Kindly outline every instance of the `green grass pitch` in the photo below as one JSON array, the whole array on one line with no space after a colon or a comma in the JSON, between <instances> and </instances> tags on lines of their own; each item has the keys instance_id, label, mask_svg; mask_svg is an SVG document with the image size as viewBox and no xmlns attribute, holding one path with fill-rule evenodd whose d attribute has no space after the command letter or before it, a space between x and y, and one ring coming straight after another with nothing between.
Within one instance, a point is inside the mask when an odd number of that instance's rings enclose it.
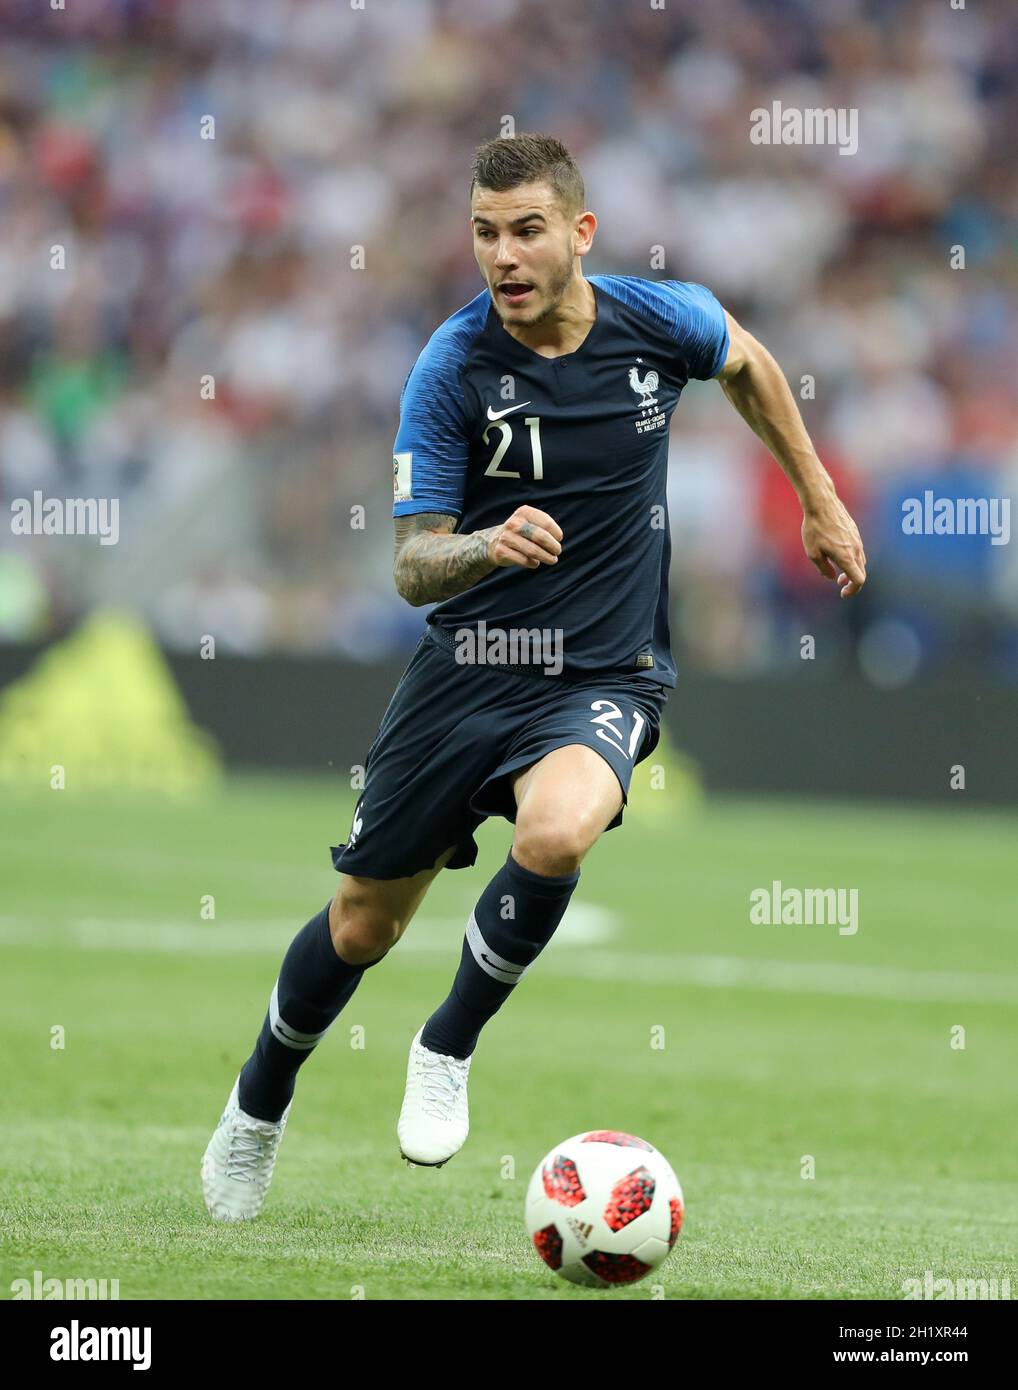
<instances>
[{"instance_id":1,"label":"green grass pitch","mask_svg":"<svg viewBox=\"0 0 1018 1390\"><path fill-rule=\"evenodd\" d=\"M670 820L632 814L591 851L561 933L481 1038L471 1077L471 1133L466 1146L443 1170L407 1169L394 1138L410 1037L448 990L467 913L511 842L505 821L486 824L475 869L441 875L401 944L369 975L303 1072L266 1207L254 1224L215 1225L200 1200L199 1158L259 1026L285 945L335 889L326 846L345 837L354 798L330 780L250 778L189 804L6 795L0 812L3 1104L0 1150L0 1297L18 1277L118 1278L121 1297L406 1299L901 1298L905 1278L1017 1278L1012 1089L1018 1045L1013 937L1018 861L1013 814L717 799ZM686 1228L664 1267L642 1283L612 1292L577 1290L548 1272L530 1248L522 1220L523 1195L535 1164L559 1138L602 1126L635 1131L663 1150L681 1177L687 1204ZM859 927L751 924L750 892L777 879L787 886L858 888ZM215 920L201 918L204 896L214 897Z\"/></svg>"}]
</instances>

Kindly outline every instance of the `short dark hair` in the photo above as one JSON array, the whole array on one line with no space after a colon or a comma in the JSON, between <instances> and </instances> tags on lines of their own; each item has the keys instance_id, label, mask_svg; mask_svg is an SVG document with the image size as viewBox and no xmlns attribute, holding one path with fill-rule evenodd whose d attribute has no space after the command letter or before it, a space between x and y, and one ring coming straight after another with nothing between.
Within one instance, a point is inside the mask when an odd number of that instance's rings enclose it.
<instances>
[{"instance_id":1,"label":"short dark hair","mask_svg":"<svg viewBox=\"0 0 1018 1390\"><path fill-rule=\"evenodd\" d=\"M526 133L515 136L493 138L477 148L474 156L470 193L478 186L495 191L504 191L528 183L544 180L552 186L560 205L567 216L575 216L585 209L585 188L579 169L566 147L555 138L537 133Z\"/></svg>"}]
</instances>

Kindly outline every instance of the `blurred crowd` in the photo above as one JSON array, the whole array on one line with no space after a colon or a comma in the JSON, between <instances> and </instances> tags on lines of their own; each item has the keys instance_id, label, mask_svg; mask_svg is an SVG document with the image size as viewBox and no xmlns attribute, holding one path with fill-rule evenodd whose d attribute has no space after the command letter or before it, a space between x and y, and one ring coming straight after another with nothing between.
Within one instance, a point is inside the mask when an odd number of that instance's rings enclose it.
<instances>
[{"instance_id":1,"label":"blurred crowd","mask_svg":"<svg viewBox=\"0 0 1018 1390\"><path fill-rule=\"evenodd\" d=\"M340 652L365 661L412 646L424 616L398 599L391 582L391 453L401 384L430 332L481 289L467 222L472 149L503 129L503 119L562 138L579 162L600 227L583 271L703 281L777 355L820 452L863 529L872 577L860 600L841 604L801 554L797 500L783 476L713 383L689 385L673 420L669 490L673 536L673 634L679 661L722 671L766 670L800 660L802 635L815 636L817 662L859 664L887 686L958 664L1018 680L1018 541L994 546L986 536L906 536L901 501L923 495L1012 498L1018 494L1017 129L1018 8L916 0L650 0L78 0L61 10L23 0L0 0L0 497L119 497L120 543L0 534L0 641L59 634L92 606L130 602L169 646L196 651L204 633L234 652ZM858 109L858 150L752 143L751 111L772 104Z\"/></svg>"}]
</instances>

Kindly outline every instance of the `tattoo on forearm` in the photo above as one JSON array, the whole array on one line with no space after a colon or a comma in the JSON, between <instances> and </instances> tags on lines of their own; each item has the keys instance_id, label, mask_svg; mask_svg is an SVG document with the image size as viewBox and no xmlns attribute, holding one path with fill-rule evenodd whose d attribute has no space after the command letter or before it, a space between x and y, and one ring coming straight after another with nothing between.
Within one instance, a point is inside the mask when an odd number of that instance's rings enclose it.
<instances>
[{"instance_id":1,"label":"tattoo on forearm","mask_svg":"<svg viewBox=\"0 0 1018 1390\"><path fill-rule=\"evenodd\" d=\"M417 605L440 601L460 593L495 568L488 554L488 538L484 532L454 536L455 518L440 514L424 513L395 519L396 546L394 564L394 578L397 590L410 604Z\"/></svg>"}]
</instances>

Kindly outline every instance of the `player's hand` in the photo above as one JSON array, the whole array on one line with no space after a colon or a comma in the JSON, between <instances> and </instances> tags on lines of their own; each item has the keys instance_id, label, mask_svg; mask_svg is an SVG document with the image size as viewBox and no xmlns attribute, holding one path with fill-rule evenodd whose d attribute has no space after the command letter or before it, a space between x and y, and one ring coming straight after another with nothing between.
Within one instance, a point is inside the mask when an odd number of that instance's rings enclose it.
<instances>
[{"instance_id":1,"label":"player's hand","mask_svg":"<svg viewBox=\"0 0 1018 1390\"><path fill-rule=\"evenodd\" d=\"M496 567L518 566L535 569L542 564L555 565L561 550L562 530L550 515L536 508L525 505L520 507L500 526L488 528L481 533L487 538L489 558Z\"/></svg>"},{"instance_id":2,"label":"player's hand","mask_svg":"<svg viewBox=\"0 0 1018 1390\"><path fill-rule=\"evenodd\" d=\"M850 514L832 490L820 500L812 503L805 509L802 527L802 540L806 554L824 577L836 581L840 588L840 596L845 599L860 591L866 580L866 558L859 530Z\"/></svg>"}]
</instances>

